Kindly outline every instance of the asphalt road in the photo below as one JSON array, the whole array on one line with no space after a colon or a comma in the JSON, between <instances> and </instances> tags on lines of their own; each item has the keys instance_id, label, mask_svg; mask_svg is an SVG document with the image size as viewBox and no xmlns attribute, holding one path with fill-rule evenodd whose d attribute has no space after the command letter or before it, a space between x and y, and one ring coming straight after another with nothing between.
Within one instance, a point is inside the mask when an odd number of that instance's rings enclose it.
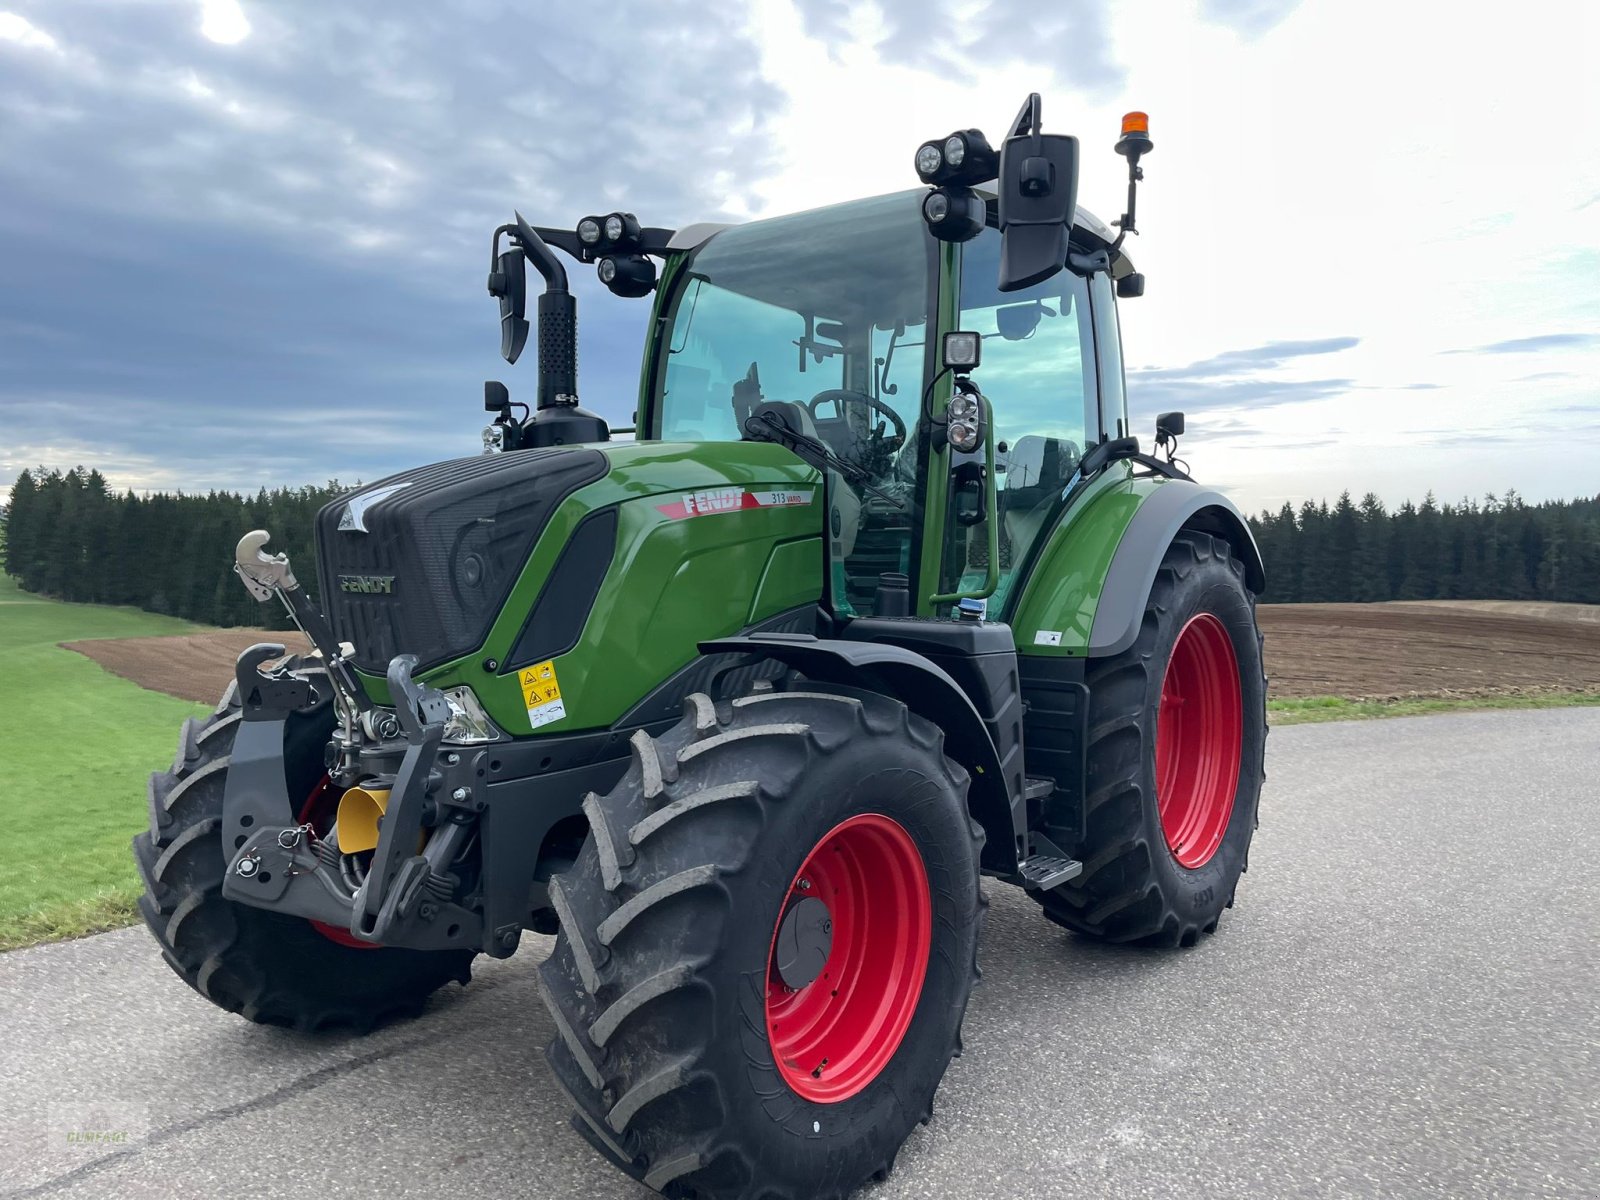
<instances>
[{"instance_id":1,"label":"asphalt road","mask_svg":"<svg viewBox=\"0 0 1600 1200\"><path fill-rule=\"evenodd\" d=\"M1600 782L1600 709L1460 715L1280 729L1271 736L1269 786L1249 874L1217 937L1190 952L1140 953L1082 943L1046 923L1025 896L996 884L983 958L986 978L969 1011L965 1056L947 1074L932 1125L912 1136L891 1179L865 1197L1600 1196ZM435 1001L426 1017L359 1040L334 1035L306 1041L216 1012L170 975L142 930L0 955L0 1195L142 1197L428 1196L639 1197L647 1194L600 1163L572 1131L539 1052L552 1032L532 985L545 938ZM125 1133L126 1142L70 1143L68 1131L89 1127Z\"/></svg>"}]
</instances>

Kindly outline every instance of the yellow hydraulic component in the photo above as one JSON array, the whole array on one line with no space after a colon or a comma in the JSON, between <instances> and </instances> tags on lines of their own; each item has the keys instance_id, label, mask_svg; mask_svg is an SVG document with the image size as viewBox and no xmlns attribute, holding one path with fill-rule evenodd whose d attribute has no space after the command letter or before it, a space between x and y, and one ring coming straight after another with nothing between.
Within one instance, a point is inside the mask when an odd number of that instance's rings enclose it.
<instances>
[{"instance_id":1,"label":"yellow hydraulic component","mask_svg":"<svg viewBox=\"0 0 1600 1200\"><path fill-rule=\"evenodd\" d=\"M386 810L390 795L390 788L372 789L356 786L345 791L339 801L335 825L339 847L342 853L352 853L376 849L379 840L378 821Z\"/></svg>"}]
</instances>

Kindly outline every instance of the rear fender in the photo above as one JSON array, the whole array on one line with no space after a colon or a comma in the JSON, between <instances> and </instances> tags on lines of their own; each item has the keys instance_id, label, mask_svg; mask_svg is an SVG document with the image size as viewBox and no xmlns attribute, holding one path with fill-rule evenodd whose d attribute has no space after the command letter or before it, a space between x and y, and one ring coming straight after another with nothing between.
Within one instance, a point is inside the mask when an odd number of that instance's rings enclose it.
<instances>
[{"instance_id":1,"label":"rear fender","mask_svg":"<svg viewBox=\"0 0 1600 1200\"><path fill-rule=\"evenodd\" d=\"M899 699L908 709L939 727L944 733L946 754L965 768L971 779L968 795L969 812L987 834L981 862L986 872L1014 875L1026 835L1026 810L1019 796L1015 805L1007 789L1001 761L980 714L953 678L937 665L913 651L895 645L819 638L801 634L759 634L702 642L699 648L703 654L746 653L774 659L816 681L864 688Z\"/></svg>"}]
</instances>

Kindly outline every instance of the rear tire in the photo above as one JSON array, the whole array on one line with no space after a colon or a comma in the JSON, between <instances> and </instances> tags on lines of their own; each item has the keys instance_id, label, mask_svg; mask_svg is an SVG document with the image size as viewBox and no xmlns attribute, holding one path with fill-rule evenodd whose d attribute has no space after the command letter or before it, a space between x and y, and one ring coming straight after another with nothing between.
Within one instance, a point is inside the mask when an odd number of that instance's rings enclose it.
<instances>
[{"instance_id":1,"label":"rear tire","mask_svg":"<svg viewBox=\"0 0 1600 1200\"><path fill-rule=\"evenodd\" d=\"M225 900L220 889L229 857L222 844L222 806L231 749L241 715L236 686L232 684L211 716L183 724L173 768L150 776L151 832L135 835L131 849L146 887L137 906L174 972L207 1000L250 1021L312 1031L341 1026L363 1033L392 1018L419 1015L428 996L449 981L469 982L471 951L430 952L340 944L303 919ZM285 768L291 797L309 797L322 773L322 753L332 728L330 704L292 718L288 727Z\"/></svg>"},{"instance_id":2,"label":"rear tire","mask_svg":"<svg viewBox=\"0 0 1600 1200\"><path fill-rule=\"evenodd\" d=\"M1197 531L1183 531L1169 547L1158 570L1135 643L1124 653L1088 664L1089 730L1085 836L1077 851L1085 870L1076 880L1038 896L1048 918L1072 931L1104 941L1187 947L1215 931L1222 909L1232 906L1239 877L1246 867L1264 773L1266 683L1254 597L1245 584L1243 567L1226 541ZM1169 693L1167 745L1158 746L1158 720L1168 673L1200 678L1194 708L1223 710L1200 714L1201 726L1184 746ZM1237 786L1208 795L1206 772L1237 770ZM1230 662L1236 683L1213 668Z\"/></svg>"},{"instance_id":3,"label":"rear tire","mask_svg":"<svg viewBox=\"0 0 1600 1200\"><path fill-rule=\"evenodd\" d=\"M592 831L574 868L550 884L562 932L538 977L558 1034L546 1053L556 1078L577 1105L574 1127L618 1167L657 1190L684 1197L842 1198L870 1177L884 1177L916 1122L929 1120L934 1091L959 1046L959 1029L973 982L982 905L977 872L982 833L966 813L966 772L943 756L941 732L889 697L804 683L804 691L758 693L724 705L697 694L686 699L684 721L658 739L635 734L631 767L609 796L585 801ZM869 849L854 861L853 877L864 885L903 864L926 887L928 910L898 923L916 904L867 903L882 924L861 937L881 963L888 944L923 946L916 989L907 994L892 971L851 991L827 974L847 967L847 905L836 897L853 868L848 845L832 878L819 871L803 894L827 899L834 947L796 989L781 988L774 967L779 921L801 898L802 882L845 830L887 834L880 860ZM857 1041L843 1031L826 1069L814 1041L780 1066L773 1046L796 1044L771 1026L787 1000L818 999L825 1008L842 994L886 998L880 1009L905 1017L897 1030L869 1015L870 1034ZM877 1056L852 1077L845 1064Z\"/></svg>"}]
</instances>

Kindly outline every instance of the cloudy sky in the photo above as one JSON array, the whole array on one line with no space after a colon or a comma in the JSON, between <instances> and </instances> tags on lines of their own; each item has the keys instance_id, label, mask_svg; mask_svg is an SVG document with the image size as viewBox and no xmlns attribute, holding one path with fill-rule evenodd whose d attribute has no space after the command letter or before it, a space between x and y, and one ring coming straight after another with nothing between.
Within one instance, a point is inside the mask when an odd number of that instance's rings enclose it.
<instances>
[{"instance_id":1,"label":"cloudy sky","mask_svg":"<svg viewBox=\"0 0 1600 1200\"><path fill-rule=\"evenodd\" d=\"M1188 460L1250 508L1370 488L1389 500L1518 490L1533 499L1600 493L1600 78L1590 61L1600 33L1594 5L1242 0L1105 5L1074 0L626 0L584 4L449 0L0 0L0 493L25 465L96 465L118 486L198 489L363 478L477 447L482 379L496 376L531 398L534 366L501 363L494 303L483 293L489 231L516 207L547 225L622 206L659 225L770 215L914 185L911 155L920 140L974 124L997 136L1029 89L1044 94L1046 129L1079 134L1086 153L1079 201L1109 219L1121 209L1123 161L1110 152L1122 110L1148 109L1154 138L1133 255L1150 280L1145 298L1122 306L1132 402L1139 429L1168 407L1189 412ZM620 422L632 411L644 304L613 299L575 269L582 313L581 388L585 404Z\"/></svg>"}]
</instances>

